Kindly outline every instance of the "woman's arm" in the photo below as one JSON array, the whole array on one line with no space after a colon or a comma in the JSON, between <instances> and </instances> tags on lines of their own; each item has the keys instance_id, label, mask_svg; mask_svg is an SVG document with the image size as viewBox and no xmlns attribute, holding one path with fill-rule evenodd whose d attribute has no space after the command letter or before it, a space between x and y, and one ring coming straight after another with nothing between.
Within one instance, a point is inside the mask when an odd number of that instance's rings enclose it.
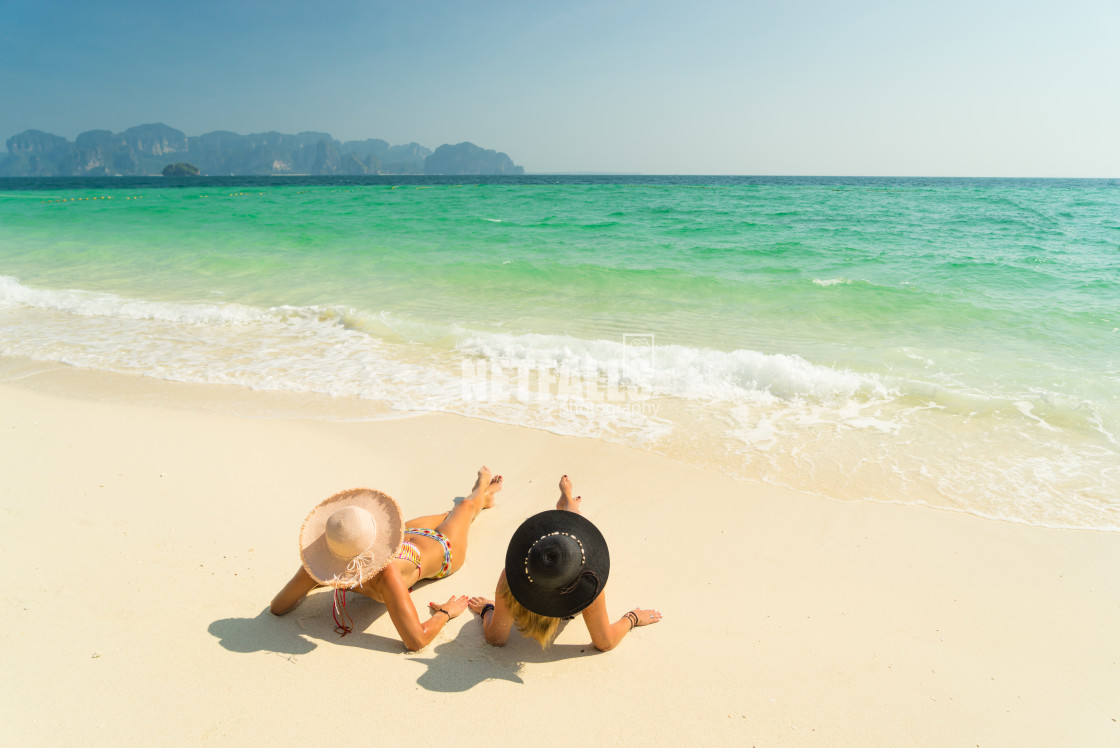
<instances>
[{"instance_id":1,"label":"woman's arm","mask_svg":"<svg viewBox=\"0 0 1120 748\"><path fill-rule=\"evenodd\" d=\"M275 615L283 615L291 610L312 590L320 586L306 571L302 565L292 578L285 586L273 599L270 606L270 611Z\"/></svg>"},{"instance_id":2,"label":"woman's arm","mask_svg":"<svg viewBox=\"0 0 1120 748\"><path fill-rule=\"evenodd\" d=\"M661 619L661 614L655 610L641 609L634 609L613 623L610 621L606 606L604 590L582 613L584 621L591 636L593 645L600 651L609 651L619 644L634 626L642 626L657 622Z\"/></svg>"},{"instance_id":3,"label":"woman's arm","mask_svg":"<svg viewBox=\"0 0 1120 748\"><path fill-rule=\"evenodd\" d=\"M467 596L452 597L441 606L430 603L432 613L429 619L422 624L405 583L394 570L388 568L387 573L381 573L377 582L378 589L385 603L392 621L406 647L412 651L417 651L430 643L451 618L457 617L467 606Z\"/></svg>"},{"instance_id":4,"label":"woman's arm","mask_svg":"<svg viewBox=\"0 0 1120 748\"><path fill-rule=\"evenodd\" d=\"M502 596L496 591L494 600L481 597L472 597L469 602L469 606L473 612L479 613L482 619L484 638L486 642L494 646L502 646L507 642L513 622L512 615ZM504 570L499 576L498 589L505 577Z\"/></svg>"}]
</instances>

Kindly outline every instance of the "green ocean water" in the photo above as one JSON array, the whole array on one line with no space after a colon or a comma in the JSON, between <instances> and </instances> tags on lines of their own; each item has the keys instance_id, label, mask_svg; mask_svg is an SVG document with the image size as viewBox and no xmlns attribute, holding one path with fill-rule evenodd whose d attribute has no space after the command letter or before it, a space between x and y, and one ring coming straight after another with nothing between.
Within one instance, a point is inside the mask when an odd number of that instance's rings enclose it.
<instances>
[{"instance_id":1,"label":"green ocean water","mask_svg":"<svg viewBox=\"0 0 1120 748\"><path fill-rule=\"evenodd\" d=\"M0 356L181 381L355 399L389 413L444 411L629 444L741 477L762 480L843 499L924 503L1010 520L1067 527L1120 528L1120 183L1107 181L779 178L492 178L220 179L177 183L144 179L0 181Z\"/></svg>"}]
</instances>

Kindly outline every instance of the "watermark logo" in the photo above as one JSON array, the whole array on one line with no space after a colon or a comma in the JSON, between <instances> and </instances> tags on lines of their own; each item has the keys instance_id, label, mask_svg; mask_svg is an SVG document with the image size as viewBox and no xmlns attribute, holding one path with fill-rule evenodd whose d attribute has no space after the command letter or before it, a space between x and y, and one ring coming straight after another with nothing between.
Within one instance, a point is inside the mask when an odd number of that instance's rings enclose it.
<instances>
[{"instance_id":1,"label":"watermark logo","mask_svg":"<svg viewBox=\"0 0 1120 748\"><path fill-rule=\"evenodd\" d=\"M582 360L576 363L493 357L482 359L465 359L462 363L462 399L468 402L521 402L554 403L570 409L593 408L606 403L617 405L646 401L652 397L651 381L654 370L654 336L650 334L624 334L619 358L604 361Z\"/></svg>"},{"instance_id":2,"label":"watermark logo","mask_svg":"<svg viewBox=\"0 0 1120 748\"><path fill-rule=\"evenodd\" d=\"M623 333L623 353L621 365L622 376L638 382L648 382L649 378L654 370L655 359L655 336L651 333L640 334L630 333Z\"/></svg>"}]
</instances>

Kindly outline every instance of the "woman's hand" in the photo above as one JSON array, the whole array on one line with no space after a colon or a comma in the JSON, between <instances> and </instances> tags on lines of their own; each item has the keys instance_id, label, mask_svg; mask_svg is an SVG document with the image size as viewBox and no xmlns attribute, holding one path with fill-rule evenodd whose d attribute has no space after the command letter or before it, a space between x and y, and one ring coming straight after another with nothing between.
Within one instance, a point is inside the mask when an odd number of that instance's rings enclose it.
<instances>
[{"instance_id":1,"label":"woman's hand","mask_svg":"<svg viewBox=\"0 0 1120 748\"><path fill-rule=\"evenodd\" d=\"M441 609L447 612L449 619L457 617L468 607L468 598L464 595L450 597L448 601L440 605L430 601L429 605L432 616Z\"/></svg>"},{"instance_id":2,"label":"woman's hand","mask_svg":"<svg viewBox=\"0 0 1120 748\"><path fill-rule=\"evenodd\" d=\"M658 611L650 609L636 609L631 610L637 617L637 626L644 626L659 622L662 618L662 614Z\"/></svg>"},{"instance_id":3,"label":"woman's hand","mask_svg":"<svg viewBox=\"0 0 1120 748\"><path fill-rule=\"evenodd\" d=\"M493 605L494 601L484 597L473 596L469 599L468 604L469 608L476 614L481 614L486 605Z\"/></svg>"}]
</instances>

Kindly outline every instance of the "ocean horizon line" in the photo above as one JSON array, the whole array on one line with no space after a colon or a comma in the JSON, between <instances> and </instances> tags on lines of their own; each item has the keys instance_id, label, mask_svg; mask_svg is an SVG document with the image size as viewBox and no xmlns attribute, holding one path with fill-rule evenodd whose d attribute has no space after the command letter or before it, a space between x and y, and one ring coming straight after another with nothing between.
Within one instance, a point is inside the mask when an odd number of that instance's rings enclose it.
<instances>
[{"instance_id":1,"label":"ocean horizon line","mask_svg":"<svg viewBox=\"0 0 1120 748\"><path fill-rule=\"evenodd\" d=\"M0 189L52 189L68 185L105 187L114 186L176 187L207 186L247 182L259 185L312 184L334 185L377 184L428 184L451 185L474 182L518 184L528 184L542 180L571 179L575 184L579 180L721 180L746 184L757 182L787 183L794 180L826 183L918 183L943 184L978 183L986 184L1015 183L1079 184L1097 186L1120 186L1120 177L942 176L901 175L777 174L661 174L634 172L567 171L557 172L527 172L520 175L487 174L459 175L384 174L372 175L258 174L200 175L171 177L160 175L121 175L37 176L0 177Z\"/></svg>"}]
</instances>

